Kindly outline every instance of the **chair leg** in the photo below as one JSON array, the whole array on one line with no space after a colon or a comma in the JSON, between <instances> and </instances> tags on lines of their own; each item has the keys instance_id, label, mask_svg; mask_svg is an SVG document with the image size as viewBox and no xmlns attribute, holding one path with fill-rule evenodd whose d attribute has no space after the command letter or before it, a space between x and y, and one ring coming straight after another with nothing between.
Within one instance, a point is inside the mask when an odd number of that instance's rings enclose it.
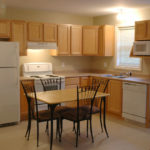
<instances>
[{"instance_id":1,"label":"chair leg","mask_svg":"<svg viewBox=\"0 0 150 150\"><path fill-rule=\"evenodd\" d=\"M71 131L75 131L75 120L73 123L73 130Z\"/></svg>"},{"instance_id":2,"label":"chair leg","mask_svg":"<svg viewBox=\"0 0 150 150\"><path fill-rule=\"evenodd\" d=\"M79 122L77 122L77 126L76 137L76 147L78 147L78 141L79 129Z\"/></svg>"},{"instance_id":3,"label":"chair leg","mask_svg":"<svg viewBox=\"0 0 150 150\"><path fill-rule=\"evenodd\" d=\"M29 141L30 134L31 128L31 118L29 121L29 127L27 140Z\"/></svg>"},{"instance_id":4,"label":"chair leg","mask_svg":"<svg viewBox=\"0 0 150 150\"><path fill-rule=\"evenodd\" d=\"M79 137L80 135L80 121L79 123Z\"/></svg>"},{"instance_id":5,"label":"chair leg","mask_svg":"<svg viewBox=\"0 0 150 150\"><path fill-rule=\"evenodd\" d=\"M104 96L103 100L104 104L103 112L104 110L103 115L103 119L105 132L107 136L107 139L109 137L106 125L106 101Z\"/></svg>"},{"instance_id":6,"label":"chair leg","mask_svg":"<svg viewBox=\"0 0 150 150\"><path fill-rule=\"evenodd\" d=\"M88 119L87 121L87 139L88 137Z\"/></svg>"},{"instance_id":7,"label":"chair leg","mask_svg":"<svg viewBox=\"0 0 150 150\"><path fill-rule=\"evenodd\" d=\"M90 129L91 133L92 143L94 143L94 141L92 129L92 120L90 118Z\"/></svg>"},{"instance_id":8,"label":"chair leg","mask_svg":"<svg viewBox=\"0 0 150 150\"><path fill-rule=\"evenodd\" d=\"M48 136L49 134L49 124L48 120L46 124L46 128L45 133L46 131Z\"/></svg>"},{"instance_id":9,"label":"chair leg","mask_svg":"<svg viewBox=\"0 0 150 150\"><path fill-rule=\"evenodd\" d=\"M57 122L58 120L58 128L59 138L59 142L61 142L61 135L60 122L62 120L58 119Z\"/></svg>"},{"instance_id":10,"label":"chair leg","mask_svg":"<svg viewBox=\"0 0 150 150\"><path fill-rule=\"evenodd\" d=\"M57 140L57 136L59 133L59 119L57 119L56 122L57 126L56 127L56 138Z\"/></svg>"},{"instance_id":11,"label":"chair leg","mask_svg":"<svg viewBox=\"0 0 150 150\"><path fill-rule=\"evenodd\" d=\"M39 145L39 122L37 120L37 148Z\"/></svg>"},{"instance_id":12,"label":"chair leg","mask_svg":"<svg viewBox=\"0 0 150 150\"><path fill-rule=\"evenodd\" d=\"M63 119L61 117L60 122L60 124L61 128L60 126L61 130L61 134L62 134L63 126Z\"/></svg>"},{"instance_id":13,"label":"chair leg","mask_svg":"<svg viewBox=\"0 0 150 150\"><path fill-rule=\"evenodd\" d=\"M102 112L101 114L102 106L102 101L101 99L100 106L100 121L101 129L102 133L103 131L102 118Z\"/></svg>"}]
</instances>

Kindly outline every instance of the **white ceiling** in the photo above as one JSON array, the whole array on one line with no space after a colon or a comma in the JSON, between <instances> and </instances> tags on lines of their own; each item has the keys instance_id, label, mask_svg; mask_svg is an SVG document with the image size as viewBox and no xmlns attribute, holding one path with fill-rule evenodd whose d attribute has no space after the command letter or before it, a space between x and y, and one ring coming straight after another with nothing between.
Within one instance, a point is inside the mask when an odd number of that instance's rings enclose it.
<instances>
[{"instance_id":1,"label":"white ceiling","mask_svg":"<svg viewBox=\"0 0 150 150\"><path fill-rule=\"evenodd\" d=\"M84 15L94 16L103 15L114 13L116 13L118 9L118 8L123 7L127 8L136 9L148 7L150 7L150 0L3 0L6 4L8 6L14 7L27 8L36 9L53 11L69 13Z\"/></svg>"}]
</instances>

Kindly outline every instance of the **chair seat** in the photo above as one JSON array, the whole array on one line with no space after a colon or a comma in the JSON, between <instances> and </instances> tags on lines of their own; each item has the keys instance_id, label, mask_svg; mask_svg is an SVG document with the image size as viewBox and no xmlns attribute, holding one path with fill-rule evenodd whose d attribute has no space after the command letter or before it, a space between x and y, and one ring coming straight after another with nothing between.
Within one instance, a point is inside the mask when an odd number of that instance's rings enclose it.
<instances>
[{"instance_id":1,"label":"chair seat","mask_svg":"<svg viewBox=\"0 0 150 150\"><path fill-rule=\"evenodd\" d=\"M55 112L59 114L61 114L63 112L70 110L71 108L67 106L58 106L55 108Z\"/></svg>"},{"instance_id":2,"label":"chair seat","mask_svg":"<svg viewBox=\"0 0 150 150\"><path fill-rule=\"evenodd\" d=\"M89 105L84 105L79 107L81 108L79 109L82 109L87 112L90 113L91 106ZM100 110L97 106L93 106L92 109L92 114L95 114L100 112Z\"/></svg>"},{"instance_id":3,"label":"chair seat","mask_svg":"<svg viewBox=\"0 0 150 150\"><path fill-rule=\"evenodd\" d=\"M49 110L41 110L43 111L39 111L39 117L38 117L40 122L44 121L48 121L51 120L51 111ZM54 113L53 116L53 120L55 120L59 118L59 114L58 113ZM35 114L35 119L37 119L37 117Z\"/></svg>"},{"instance_id":4,"label":"chair seat","mask_svg":"<svg viewBox=\"0 0 150 150\"><path fill-rule=\"evenodd\" d=\"M76 123L77 119L77 108L70 108L70 109L64 112L62 112L61 116L64 120L65 119L72 121L75 121ZM87 111L83 109L79 109L79 121L90 119L90 114L86 112Z\"/></svg>"}]
</instances>

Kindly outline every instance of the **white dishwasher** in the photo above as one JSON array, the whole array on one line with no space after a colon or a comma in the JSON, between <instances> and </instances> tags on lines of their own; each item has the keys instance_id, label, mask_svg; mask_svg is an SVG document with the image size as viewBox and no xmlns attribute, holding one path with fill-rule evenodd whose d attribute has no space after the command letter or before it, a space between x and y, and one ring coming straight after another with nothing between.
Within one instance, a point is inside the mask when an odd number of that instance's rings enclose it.
<instances>
[{"instance_id":1,"label":"white dishwasher","mask_svg":"<svg viewBox=\"0 0 150 150\"><path fill-rule=\"evenodd\" d=\"M147 86L144 84L140 84L127 82L123 82L123 111L122 116L125 118L139 122L144 123L145 123L146 119L146 107L147 91Z\"/></svg>"}]
</instances>

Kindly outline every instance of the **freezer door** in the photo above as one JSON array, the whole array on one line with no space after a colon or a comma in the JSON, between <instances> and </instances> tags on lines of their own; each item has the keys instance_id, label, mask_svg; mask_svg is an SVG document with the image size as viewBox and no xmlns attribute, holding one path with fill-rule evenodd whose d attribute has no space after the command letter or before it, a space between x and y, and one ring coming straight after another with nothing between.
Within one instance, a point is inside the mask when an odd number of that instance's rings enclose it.
<instances>
[{"instance_id":1,"label":"freezer door","mask_svg":"<svg viewBox=\"0 0 150 150\"><path fill-rule=\"evenodd\" d=\"M18 71L16 68L1 68L0 71L0 124L12 123L13 122L18 122L20 117L20 110L19 95Z\"/></svg>"},{"instance_id":2,"label":"freezer door","mask_svg":"<svg viewBox=\"0 0 150 150\"><path fill-rule=\"evenodd\" d=\"M14 42L0 42L0 67L17 67L19 59L19 47L18 43Z\"/></svg>"}]
</instances>

